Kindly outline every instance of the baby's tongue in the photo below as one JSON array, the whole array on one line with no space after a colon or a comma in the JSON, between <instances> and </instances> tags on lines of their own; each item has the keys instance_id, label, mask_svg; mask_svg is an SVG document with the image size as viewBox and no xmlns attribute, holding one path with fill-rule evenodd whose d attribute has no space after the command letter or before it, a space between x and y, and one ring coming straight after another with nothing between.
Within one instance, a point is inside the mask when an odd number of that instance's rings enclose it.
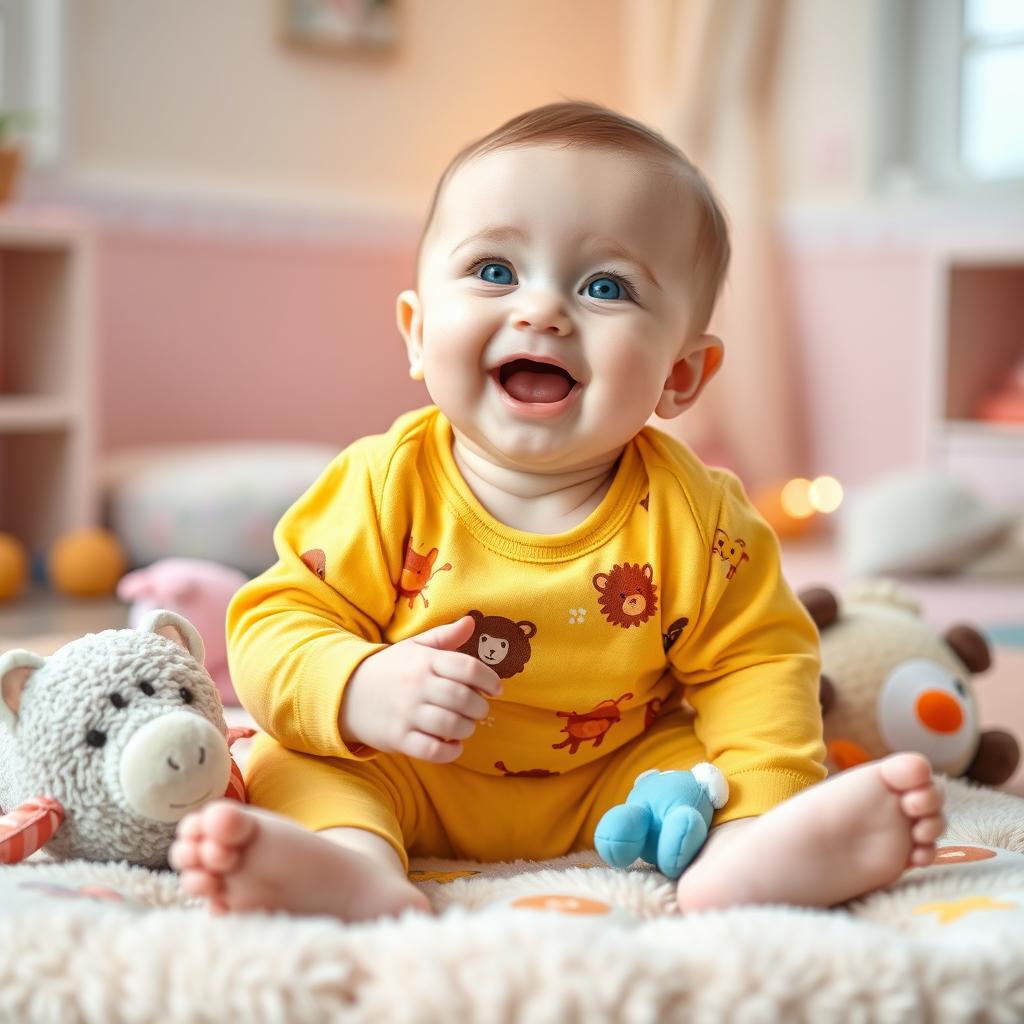
<instances>
[{"instance_id":1,"label":"baby's tongue","mask_svg":"<svg viewBox=\"0 0 1024 1024\"><path fill-rule=\"evenodd\" d=\"M518 401L526 403L552 403L560 401L568 395L573 385L570 377L560 368L526 360L516 360L502 368L500 376L502 385L509 394Z\"/></svg>"}]
</instances>

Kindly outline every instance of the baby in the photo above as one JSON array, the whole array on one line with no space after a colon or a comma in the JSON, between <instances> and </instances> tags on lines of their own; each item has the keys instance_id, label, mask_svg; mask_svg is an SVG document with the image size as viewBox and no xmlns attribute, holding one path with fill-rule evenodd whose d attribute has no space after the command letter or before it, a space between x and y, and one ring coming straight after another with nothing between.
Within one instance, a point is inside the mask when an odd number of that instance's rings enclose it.
<instances>
[{"instance_id":1,"label":"baby","mask_svg":"<svg viewBox=\"0 0 1024 1024\"><path fill-rule=\"evenodd\" d=\"M186 889L218 910L281 909L361 921L429 905L406 877L410 854L488 861L549 858L592 847L595 824L646 769L685 769L709 759L727 776L731 793L700 856L678 881L677 900L683 910L756 903L831 906L891 882L909 865L927 865L943 827L941 796L921 755L900 753L824 782L816 632L781 576L777 543L731 474L703 466L687 448L646 425L652 413L673 418L695 402L722 362L723 342L705 331L730 257L725 220L703 176L674 146L643 125L589 103L558 103L524 113L458 154L439 182L421 243L417 289L398 296L398 317L413 377L424 380L435 405L401 417L385 435L364 438L343 451L277 526L277 564L239 591L228 613L231 672L241 699L264 731L249 756L247 784L253 807L218 801L183 819L170 855Z\"/></svg>"}]
</instances>

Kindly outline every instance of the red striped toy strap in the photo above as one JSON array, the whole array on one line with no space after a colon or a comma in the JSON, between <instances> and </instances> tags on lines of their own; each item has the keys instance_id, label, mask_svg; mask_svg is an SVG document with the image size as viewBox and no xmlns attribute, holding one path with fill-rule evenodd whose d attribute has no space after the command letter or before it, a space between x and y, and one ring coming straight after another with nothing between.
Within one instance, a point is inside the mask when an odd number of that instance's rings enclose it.
<instances>
[{"instance_id":1,"label":"red striped toy strap","mask_svg":"<svg viewBox=\"0 0 1024 1024\"><path fill-rule=\"evenodd\" d=\"M233 758L231 758L231 770L227 788L224 794L225 798L238 800L239 802L246 803L247 799L243 777L240 768Z\"/></svg>"},{"instance_id":2,"label":"red striped toy strap","mask_svg":"<svg viewBox=\"0 0 1024 1024\"><path fill-rule=\"evenodd\" d=\"M57 801L45 796L28 800L0 818L0 864L12 864L20 862L44 846L53 837L63 820L65 811Z\"/></svg>"},{"instance_id":3,"label":"red striped toy strap","mask_svg":"<svg viewBox=\"0 0 1024 1024\"><path fill-rule=\"evenodd\" d=\"M229 748L238 740L251 738L256 735L257 730L249 727L229 727L227 731L227 741Z\"/></svg>"}]
</instances>

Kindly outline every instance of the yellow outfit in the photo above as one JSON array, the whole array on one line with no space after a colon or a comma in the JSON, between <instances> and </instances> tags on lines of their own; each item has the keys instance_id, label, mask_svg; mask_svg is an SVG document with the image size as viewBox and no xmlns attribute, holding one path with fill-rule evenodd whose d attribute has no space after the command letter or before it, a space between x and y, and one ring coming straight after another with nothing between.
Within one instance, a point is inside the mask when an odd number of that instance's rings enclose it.
<instances>
[{"instance_id":1,"label":"yellow outfit","mask_svg":"<svg viewBox=\"0 0 1024 1024\"><path fill-rule=\"evenodd\" d=\"M266 733L250 754L247 783L250 799L316 829L355 825L386 837L400 853L488 860L551 857L592 846L594 827L605 809L624 800L636 775L649 768L687 768L710 759L729 780L731 796L714 823L760 814L823 777L816 629L780 575L778 543L730 473L706 468L682 445L647 427L626 447L609 490L596 510L579 526L556 535L529 534L507 527L488 514L467 488L451 455L451 426L436 407L401 416L387 434L364 438L343 451L281 521L274 532L279 562L238 592L227 614L231 672L239 697ZM347 681L360 662L386 646L471 613L478 627L464 650L492 665L505 687L452 766L345 746L337 717Z\"/></svg>"}]
</instances>

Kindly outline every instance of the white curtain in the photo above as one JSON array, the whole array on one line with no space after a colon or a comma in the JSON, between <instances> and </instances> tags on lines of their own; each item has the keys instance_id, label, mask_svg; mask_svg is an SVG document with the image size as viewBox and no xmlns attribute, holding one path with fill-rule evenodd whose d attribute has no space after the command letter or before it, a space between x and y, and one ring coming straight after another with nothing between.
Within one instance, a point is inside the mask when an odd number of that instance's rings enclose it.
<instances>
[{"instance_id":1,"label":"white curtain","mask_svg":"<svg viewBox=\"0 0 1024 1024\"><path fill-rule=\"evenodd\" d=\"M725 207L732 233L732 263L711 329L722 336L726 349L725 365L695 407L676 420L657 424L737 469L749 487L785 480L802 471L806 453L801 386L788 317L785 272L775 228L776 193L772 103L785 0L637 0L624 6L629 24L631 84L637 115L658 127L706 173Z\"/></svg>"}]
</instances>

